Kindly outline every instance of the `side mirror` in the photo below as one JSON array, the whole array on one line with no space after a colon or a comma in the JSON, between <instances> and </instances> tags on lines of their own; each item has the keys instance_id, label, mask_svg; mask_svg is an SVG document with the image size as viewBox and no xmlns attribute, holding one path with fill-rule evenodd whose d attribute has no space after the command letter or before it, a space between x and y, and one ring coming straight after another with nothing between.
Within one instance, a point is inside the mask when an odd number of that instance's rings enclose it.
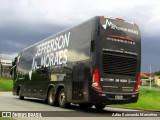
<instances>
[{"instance_id":1,"label":"side mirror","mask_svg":"<svg viewBox=\"0 0 160 120\"><path fill-rule=\"evenodd\" d=\"M14 61L12 61L12 66L15 66L17 62L17 56L16 58L15 56Z\"/></svg>"},{"instance_id":2,"label":"side mirror","mask_svg":"<svg viewBox=\"0 0 160 120\"><path fill-rule=\"evenodd\" d=\"M15 74L15 70L16 66L15 64L10 70L10 75L13 76L11 75Z\"/></svg>"}]
</instances>

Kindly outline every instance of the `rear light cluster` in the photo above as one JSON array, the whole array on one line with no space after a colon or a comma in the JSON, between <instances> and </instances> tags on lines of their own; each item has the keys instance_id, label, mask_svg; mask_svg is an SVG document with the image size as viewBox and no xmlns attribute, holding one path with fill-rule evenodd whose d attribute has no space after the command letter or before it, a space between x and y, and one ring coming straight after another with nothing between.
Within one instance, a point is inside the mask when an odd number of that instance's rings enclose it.
<instances>
[{"instance_id":1,"label":"rear light cluster","mask_svg":"<svg viewBox=\"0 0 160 120\"><path fill-rule=\"evenodd\" d=\"M97 67L96 69L94 69L92 81L92 86L94 89L102 91L102 89L100 85L100 82L99 71Z\"/></svg>"},{"instance_id":2,"label":"rear light cluster","mask_svg":"<svg viewBox=\"0 0 160 120\"><path fill-rule=\"evenodd\" d=\"M138 77L136 87L134 91L134 92L138 92L139 91L140 83L140 74L139 72Z\"/></svg>"}]
</instances>

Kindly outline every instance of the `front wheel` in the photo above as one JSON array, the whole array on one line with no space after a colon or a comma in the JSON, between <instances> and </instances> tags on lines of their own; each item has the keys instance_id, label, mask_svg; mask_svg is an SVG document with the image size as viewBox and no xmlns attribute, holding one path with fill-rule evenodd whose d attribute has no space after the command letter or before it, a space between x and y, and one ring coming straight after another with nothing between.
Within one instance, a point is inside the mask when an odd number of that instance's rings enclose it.
<instances>
[{"instance_id":1,"label":"front wheel","mask_svg":"<svg viewBox=\"0 0 160 120\"><path fill-rule=\"evenodd\" d=\"M97 104L95 105L96 109L100 110L104 109L106 105L102 104Z\"/></svg>"},{"instance_id":2,"label":"front wheel","mask_svg":"<svg viewBox=\"0 0 160 120\"><path fill-rule=\"evenodd\" d=\"M59 93L58 100L59 106L63 108L65 108L69 106L70 104L66 102L66 95L64 89L61 89Z\"/></svg>"}]
</instances>

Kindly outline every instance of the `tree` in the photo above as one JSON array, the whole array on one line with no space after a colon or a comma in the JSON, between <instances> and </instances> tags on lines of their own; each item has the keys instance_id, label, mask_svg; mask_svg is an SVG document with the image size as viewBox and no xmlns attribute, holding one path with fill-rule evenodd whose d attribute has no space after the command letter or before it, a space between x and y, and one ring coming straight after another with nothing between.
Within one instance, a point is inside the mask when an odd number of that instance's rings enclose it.
<instances>
[{"instance_id":1,"label":"tree","mask_svg":"<svg viewBox=\"0 0 160 120\"><path fill-rule=\"evenodd\" d=\"M139 77L142 79L148 79L148 77L142 76Z\"/></svg>"},{"instance_id":2,"label":"tree","mask_svg":"<svg viewBox=\"0 0 160 120\"><path fill-rule=\"evenodd\" d=\"M153 73L156 75L160 75L160 70Z\"/></svg>"}]
</instances>

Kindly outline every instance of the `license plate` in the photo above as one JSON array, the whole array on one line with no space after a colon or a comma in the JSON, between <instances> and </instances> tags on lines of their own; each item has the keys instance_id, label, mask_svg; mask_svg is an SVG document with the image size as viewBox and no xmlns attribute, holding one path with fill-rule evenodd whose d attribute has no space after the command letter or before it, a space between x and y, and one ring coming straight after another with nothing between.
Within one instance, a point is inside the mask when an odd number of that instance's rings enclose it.
<instances>
[{"instance_id":1,"label":"license plate","mask_svg":"<svg viewBox=\"0 0 160 120\"><path fill-rule=\"evenodd\" d=\"M123 96L121 95L115 95L115 99L118 100L122 100L123 98Z\"/></svg>"}]
</instances>

